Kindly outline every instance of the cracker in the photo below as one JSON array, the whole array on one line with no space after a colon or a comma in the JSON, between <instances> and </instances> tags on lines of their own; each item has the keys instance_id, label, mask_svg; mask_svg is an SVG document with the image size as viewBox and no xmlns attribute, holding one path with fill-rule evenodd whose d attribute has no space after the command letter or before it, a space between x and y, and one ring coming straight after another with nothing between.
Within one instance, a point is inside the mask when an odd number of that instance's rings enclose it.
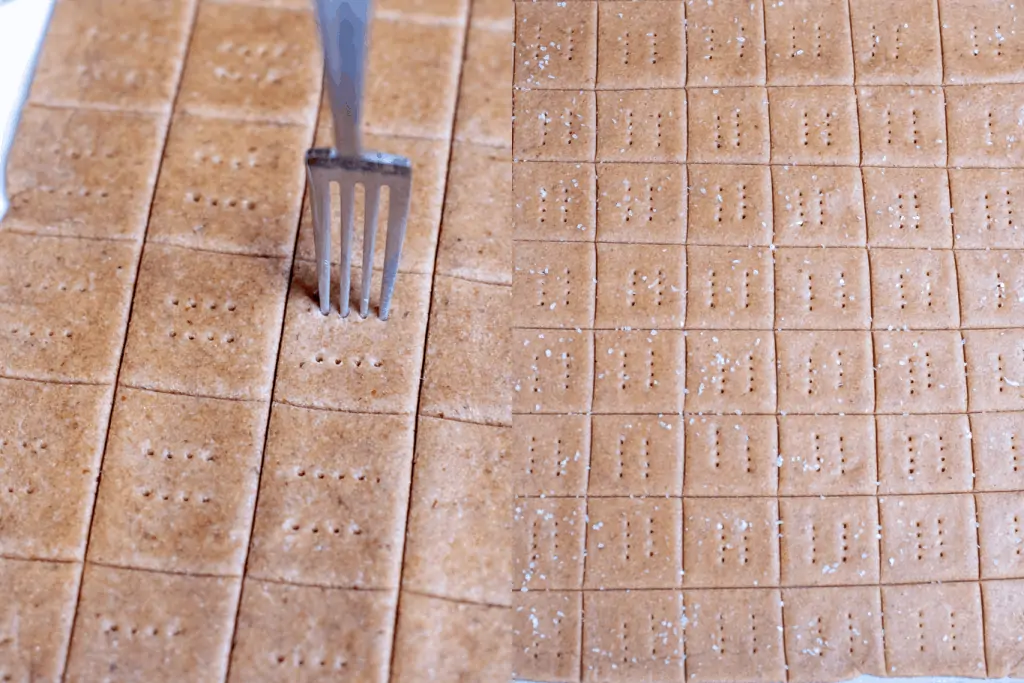
<instances>
[{"instance_id":1,"label":"cracker","mask_svg":"<svg viewBox=\"0 0 1024 683\"><path fill-rule=\"evenodd\" d=\"M889 676L941 675L946 676L984 676L986 671L983 634L981 594L979 583L964 583L881 587L885 632L885 653Z\"/></svg>"},{"instance_id":2,"label":"cracker","mask_svg":"<svg viewBox=\"0 0 1024 683\"><path fill-rule=\"evenodd\" d=\"M328 680L332 677L352 678L356 680L383 681L388 670L396 595L391 591L350 591L308 586L292 586L247 579L244 584L230 669L230 681L274 680L282 677L296 681Z\"/></svg>"},{"instance_id":3,"label":"cracker","mask_svg":"<svg viewBox=\"0 0 1024 683\"><path fill-rule=\"evenodd\" d=\"M567 3L563 5L552 5L516 2L515 64L514 87L530 89L593 89L596 77L598 35L597 31L598 9L596 3Z\"/></svg>"},{"instance_id":4,"label":"cracker","mask_svg":"<svg viewBox=\"0 0 1024 683\"><path fill-rule=\"evenodd\" d=\"M414 413L421 370L429 291L429 277L405 272L397 280L391 317L385 322L375 315L379 304L380 274L375 270L371 290L371 314L364 320L355 312L341 319L335 303L328 317L321 314L316 302L316 274L312 263L296 262L285 319L275 387L275 399L289 404L346 411L409 414ZM361 283L361 271L353 266L352 283ZM354 309L359 284L352 293Z\"/></svg>"},{"instance_id":5,"label":"cracker","mask_svg":"<svg viewBox=\"0 0 1024 683\"><path fill-rule=\"evenodd\" d=\"M67 664L66 680L78 682L102 680L114 672L144 680L220 681L225 677L232 636L231 624L238 599L239 579L175 575L89 565L84 569L79 609Z\"/></svg>"},{"instance_id":6,"label":"cracker","mask_svg":"<svg viewBox=\"0 0 1024 683\"><path fill-rule=\"evenodd\" d=\"M687 93L681 88L676 89L605 91L598 92L596 98L598 129L596 152L596 160L610 162L628 162L681 163L687 158Z\"/></svg>"},{"instance_id":7,"label":"cracker","mask_svg":"<svg viewBox=\"0 0 1024 683\"><path fill-rule=\"evenodd\" d=\"M513 663L512 676L528 680L580 680L582 628L582 610L583 594L579 592L519 592L514 594L512 637Z\"/></svg>"},{"instance_id":8,"label":"cracker","mask_svg":"<svg viewBox=\"0 0 1024 683\"><path fill-rule=\"evenodd\" d=\"M594 333L595 376L593 402L594 412L607 413L637 412L642 413L681 413L683 408L684 384L685 346L683 332L676 330L661 331L624 330L620 331L598 331Z\"/></svg>"},{"instance_id":9,"label":"cracker","mask_svg":"<svg viewBox=\"0 0 1024 683\"><path fill-rule=\"evenodd\" d=\"M947 171L942 169L862 168L864 188L868 241L870 247L949 248L953 246L952 213Z\"/></svg>"},{"instance_id":10,"label":"cracker","mask_svg":"<svg viewBox=\"0 0 1024 683\"><path fill-rule=\"evenodd\" d=\"M934 0L909 0L898 3L891 3L884 0L851 0L850 7L856 77L858 84L937 84L942 82L942 61L937 4Z\"/></svg>"},{"instance_id":11,"label":"cracker","mask_svg":"<svg viewBox=\"0 0 1024 683\"><path fill-rule=\"evenodd\" d=\"M969 580L978 578L978 557L974 498L970 495L958 494L954 495L888 496L879 498L879 509L882 528L881 549L881 576L883 583L907 583L911 582Z\"/></svg>"},{"instance_id":12,"label":"cracker","mask_svg":"<svg viewBox=\"0 0 1024 683\"><path fill-rule=\"evenodd\" d=\"M434 279L432 317L424 361L423 382L420 392L419 414L497 425L511 425L510 328L510 287L491 285L439 276Z\"/></svg>"},{"instance_id":13,"label":"cracker","mask_svg":"<svg viewBox=\"0 0 1024 683\"><path fill-rule=\"evenodd\" d=\"M516 161L593 161L595 154L597 113L594 93L582 91L524 91L516 90L513 94L513 121L519 121L513 141L513 156Z\"/></svg>"},{"instance_id":14,"label":"cracker","mask_svg":"<svg viewBox=\"0 0 1024 683\"><path fill-rule=\"evenodd\" d=\"M512 229L517 240L530 240L586 242L595 240L597 222L596 213L596 174L593 164L533 162L512 164Z\"/></svg>"},{"instance_id":15,"label":"cracker","mask_svg":"<svg viewBox=\"0 0 1024 683\"><path fill-rule=\"evenodd\" d=\"M48 38L40 54L31 93L31 101L63 106L90 105L105 108L166 112L170 110L184 55L195 3L191 0L176 0L158 3L137 3L130 0L87 0L83 2L63 3L54 9L48 28Z\"/></svg>"},{"instance_id":16,"label":"cracker","mask_svg":"<svg viewBox=\"0 0 1024 683\"><path fill-rule=\"evenodd\" d=\"M1024 55L1024 42L1017 34L1015 27L1020 19L1019 9L1013 4L990 5L972 0L942 0L942 34L946 80L950 83L972 83L1019 82L1024 79L1024 69L1020 66Z\"/></svg>"},{"instance_id":17,"label":"cracker","mask_svg":"<svg viewBox=\"0 0 1024 683\"><path fill-rule=\"evenodd\" d=\"M967 404L967 388L963 371L964 351L960 336L956 331L905 332L874 332L874 345L876 380L876 413L946 413L965 412ZM972 385L972 397L978 388Z\"/></svg>"},{"instance_id":18,"label":"cracker","mask_svg":"<svg viewBox=\"0 0 1024 683\"><path fill-rule=\"evenodd\" d=\"M651 3L620 2L605 0L598 5L597 89L633 88L645 89L678 88L685 86L687 56L685 31L676 29L685 25L683 0L667 0Z\"/></svg>"},{"instance_id":19,"label":"cracker","mask_svg":"<svg viewBox=\"0 0 1024 683\"><path fill-rule=\"evenodd\" d=\"M978 536L980 543L980 572L982 578L1024 578L1024 515L1024 493L1015 493L989 493L979 494L975 497L978 508Z\"/></svg>"},{"instance_id":20,"label":"cracker","mask_svg":"<svg viewBox=\"0 0 1024 683\"><path fill-rule=\"evenodd\" d=\"M865 246L866 232L863 188L859 169L851 167L838 168L798 166L773 166L772 173L774 192L775 243L780 246L827 247L842 247Z\"/></svg>"},{"instance_id":21,"label":"cracker","mask_svg":"<svg viewBox=\"0 0 1024 683\"><path fill-rule=\"evenodd\" d=\"M522 498L513 500L512 535L512 589L523 591L577 589L582 588L586 530L586 508L584 499L562 498Z\"/></svg>"},{"instance_id":22,"label":"cracker","mask_svg":"<svg viewBox=\"0 0 1024 683\"><path fill-rule=\"evenodd\" d=\"M872 340L868 331L784 331L777 334L779 409L781 413L833 413L844 414L871 413L874 409L874 395Z\"/></svg>"},{"instance_id":23,"label":"cracker","mask_svg":"<svg viewBox=\"0 0 1024 683\"><path fill-rule=\"evenodd\" d=\"M877 503L874 497L844 497L830 498L790 498L780 500L782 585L802 586L876 584L879 580L879 556Z\"/></svg>"},{"instance_id":24,"label":"cracker","mask_svg":"<svg viewBox=\"0 0 1024 683\"><path fill-rule=\"evenodd\" d=\"M603 163L597 165L597 228L596 239L601 242L683 244L687 236L686 199L686 166L672 164ZM573 211L581 211L585 208L576 206ZM591 210L594 205L592 200L587 208Z\"/></svg>"},{"instance_id":25,"label":"cracker","mask_svg":"<svg viewBox=\"0 0 1024 683\"><path fill-rule=\"evenodd\" d=\"M185 112L244 120L268 120L308 125L315 121L319 100L323 59L318 44L316 26L311 12L234 4L200 3L176 103Z\"/></svg>"},{"instance_id":26,"label":"cracker","mask_svg":"<svg viewBox=\"0 0 1024 683\"><path fill-rule=\"evenodd\" d=\"M686 458L684 492L687 497L708 496L768 496L776 494L778 473L778 432L774 416L722 416L690 415L685 419Z\"/></svg>"},{"instance_id":27,"label":"cracker","mask_svg":"<svg viewBox=\"0 0 1024 683\"><path fill-rule=\"evenodd\" d=\"M769 83L773 85L851 85L854 80L848 4L839 0L787 0L781 3L776 0L765 3L767 68Z\"/></svg>"},{"instance_id":28,"label":"cracker","mask_svg":"<svg viewBox=\"0 0 1024 683\"><path fill-rule=\"evenodd\" d=\"M973 330L962 333L966 342L967 374L970 379L970 392L968 405L972 411L1000 411L1024 409L1024 389L1020 378L1024 376L1024 345L1016 330Z\"/></svg>"},{"instance_id":29,"label":"cracker","mask_svg":"<svg viewBox=\"0 0 1024 683\"><path fill-rule=\"evenodd\" d=\"M688 189L688 222L687 231L688 245L702 245L768 246L771 242L773 226L772 209L772 191L770 169L766 166L742 165L706 165L690 167Z\"/></svg>"},{"instance_id":30,"label":"cracker","mask_svg":"<svg viewBox=\"0 0 1024 683\"><path fill-rule=\"evenodd\" d=\"M422 417L417 428L416 460L403 563L402 583L405 589L459 600L498 605L510 605L509 581L511 576L510 533L507 499L508 444L512 430Z\"/></svg>"},{"instance_id":31,"label":"cracker","mask_svg":"<svg viewBox=\"0 0 1024 683\"><path fill-rule=\"evenodd\" d=\"M775 357L774 338L772 334L759 331L702 331L688 333L686 345L686 411L693 412L773 413L776 407Z\"/></svg>"},{"instance_id":32,"label":"cracker","mask_svg":"<svg viewBox=\"0 0 1024 683\"><path fill-rule=\"evenodd\" d=\"M1024 230L1019 229L1015 206L1017 197L1024 193L1024 171L1016 170L972 169L949 169L949 179L952 198L956 246L962 248L1004 248L1017 249L1024 248Z\"/></svg>"},{"instance_id":33,"label":"cracker","mask_svg":"<svg viewBox=\"0 0 1024 683\"><path fill-rule=\"evenodd\" d=\"M3 375L47 380L113 383L116 374L127 321L138 247L133 243L30 236L0 231L0 292L4 293L0 306L0 331L5 341L0 366Z\"/></svg>"},{"instance_id":34,"label":"cracker","mask_svg":"<svg viewBox=\"0 0 1024 683\"><path fill-rule=\"evenodd\" d=\"M339 587L370 588L396 588L398 584L405 513L408 505L413 425L410 417L367 415L312 410L276 404L272 410L247 574L255 578Z\"/></svg>"},{"instance_id":35,"label":"cracker","mask_svg":"<svg viewBox=\"0 0 1024 683\"><path fill-rule=\"evenodd\" d=\"M768 92L762 87L729 87L725 88L696 88L689 91L688 137L690 142L690 161L701 163L766 163L770 157Z\"/></svg>"},{"instance_id":36,"label":"cracker","mask_svg":"<svg viewBox=\"0 0 1024 683\"><path fill-rule=\"evenodd\" d=\"M598 244L597 249L597 283L595 325L599 327L630 327L681 328L684 322L686 281L685 274L686 257L682 246L653 245L620 245Z\"/></svg>"},{"instance_id":37,"label":"cracker","mask_svg":"<svg viewBox=\"0 0 1024 683\"><path fill-rule=\"evenodd\" d=\"M512 287L512 322L519 327L561 327L572 328L593 326L595 302L596 262L593 246L585 243L519 242L514 245L515 274Z\"/></svg>"},{"instance_id":38,"label":"cracker","mask_svg":"<svg viewBox=\"0 0 1024 683\"><path fill-rule=\"evenodd\" d=\"M987 581L981 583L983 601L985 653L988 675L992 677L1017 676L1022 675L1021 660L1022 646L1019 630L1021 621L1024 617L1024 581Z\"/></svg>"},{"instance_id":39,"label":"cracker","mask_svg":"<svg viewBox=\"0 0 1024 683\"><path fill-rule=\"evenodd\" d=\"M960 324L960 310L957 286L957 274L952 251L945 250L894 249L870 249L873 322L875 329L957 329Z\"/></svg>"},{"instance_id":40,"label":"cracker","mask_svg":"<svg viewBox=\"0 0 1024 683\"><path fill-rule=\"evenodd\" d=\"M292 251L305 180L305 169L295 150L309 144L309 133L302 127L213 120L181 114L172 123L153 205L147 240L208 250L268 256L288 256Z\"/></svg>"},{"instance_id":41,"label":"cracker","mask_svg":"<svg viewBox=\"0 0 1024 683\"><path fill-rule=\"evenodd\" d=\"M859 127L856 100L853 88L834 86L769 88L771 124L771 160L773 164L857 165L860 160ZM791 0L786 6L795 5Z\"/></svg>"},{"instance_id":42,"label":"cracker","mask_svg":"<svg viewBox=\"0 0 1024 683\"><path fill-rule=\"evenodd\" d=\"M765 84L764 22L762 0L756 0L745 5L724 3L709 3L698 0L686 0L686 32L692 57L688 63L688 81L691 86L736 86Z\"/></svg>"},{"instance_id":43,"label":"cracker","mask_svg":"<svg viewBox=\"0 0 1024 683\"><path fill-rule=\"evenodd\" d=\"M971 491L974 483L971 444L974 437L966 415L892 415L877 417L879 480L879 494L950 493Z\"/></svg>"},{"instance_id":44,"label":"cracker","mask_svg":"<svg viewBox=\"0 0 1024 683\"><path fill-rule=\"evenodd\" d=\"M684 679L684 632L687 622L681 591L660 590L633 593L626 591L589 592L584 594L584 606L582 680L586 683L627 683L638 680L655 680L676 681Z\"/></svg>"},{"instance_id":45,"label":"cracker","mask_svg":"<svg viewBox=\"0 0 1024 683\"><path fill-rule=\"evenodd\" d=\"M731 680L783 680L786 676L786 668L782 624L782 600L779 590L737 590L733 591L690 591L685 594L686 615L689 620L686 645L688 680L697 682Z\"/></svg>"},{"instance_id":46,"label":"cracker","mask_svg":"<svg viewBox=\"0 0 1024 683\"><path fill-rule=\"evenodd\" d=\"M677 416L645 416L595 415L592 419L593 425L592 446L587 493L594 496L680 496L682 492L684 462L683 457L684 438L681 418Z\"/></svg>"},{"instance_id":47,"label":"cracker","mask_svg":"<svg viewBox=\"0 0 1024 683\"><path fill-rule=\"evenodd\" d=\"M591 498L587 504L586 563L584 587L590 589L620 589L679 588L682 584L682 501L677 498L655 498L638 499L630 498Z\"/></svg>"},{"instance_id":48,"label":"cracker","mask_svg":"<svg viewBox=\"0 0 1024 683\"><path fill-rule=\"evenodd\" d=\"M569 496L581 496L586 494L588 473L590 468L591 420L587 415L517 415L514 419L512 450L512 494L518 496L564 495Z\"/></svg>"},{"instance_id":49,"label":"cracker","mask_svg":"<svg viewBox=\"0 0 1024 683\"><path fill-rule=\"evenodd\" d=\"M963 315L963 327L1024 327L1024 253L1017 251L961 251L956 254L956 264Z\"/></svg>"},{"instance_id":50,"label":"cracker","mask_svg":"<svg viewBox=\"0 0 1024 683\"><path fill-rule=\"evenodd\" d=\"M1004 413L978 413L970 416L975 478L974 483L976 491L1024 490L1024 413L1016 412Z\"/></svg>"},{"instance_id":51,"label":"cracker","mask_svg":"<svg viewBox=\"0 0 1024 683\"><path fill-rule=\"evenodd\" d=\"M11 680L56 680L60 678L73 620L77 591L79 568L75 564L0 559L0 581L10 593L0 609L0 623L4 624L4 651L0 661L0 674Z\"/></svg>"},{"instance_id":52,"label":"cracker","mask_svg":"<svg viewBox=\"0 0 1024 683\"><path fill-rule=\"evenodd\" d=\"M782 461L779 474L779 495L844 495L875 494L877 481L876 459L875 419L868 415L821 415L809 416L788 415L779 417L779 433Z\"/></svg>"},{"instance_id":53,"label":"cracker","mask_svg":"<svg viewBox=\"0 0 1024 683\"><path fill-rule=\"evenodd\" d=\"M777 500L768 498L723 498L686 498L683 508L683 548L684 584L688 588L711 587L723 588L728 587L773 586L779 585L779 533ZM697 617L691 613L689 617L693 620Z\"/></svg>"},{"instance_id":54,"label":"cracker","mask_svg":"<svg viewBox=\"0 0 1024 683\"><path fill-rule=\"evenodd\" d=\"M784 618L787 624L786 647L789 680L795 683L815 683L849 680L863 674L882 676L885 672L882 630L882 617L880 591L874 587L823 588L787 589L782 592Z\"/></svg>"},{"instance_id":55,"label":"cracker","mask_svg":"<svg viewBox=\"0 0 1024 683\"><path fill-rule=\"evenodd\" d=\"M874 86L857 88L862 158L863 163L881 166L944 166L946 162L946 132L943 90L939 87Z\"/></svg>"},{"instance_id":56,"label":"cracker","mask_svg":"<svg viewBox=\"0 0 1024 683\"><path fill-rule=\"evenodd\" d=\"M162 117L144 114L50 108L28 105L22 114L16 140L11 152L7 180L10 209L4 220L5 225L36 233L97 238L139 238L145 230L149 201L155 182L165 124Z\"/></svg>"},{"instance_id":57,"label":"cracker","mask_svg":"<svg viewBox=\"0 0 1024 683\"><path fill-rule=\"evenodd\" d=\"M468 33L465 58L462 64L461 83L457 104L454 133L455 140L491 146L510 148L512 144L512 131L509 123L511 115L511 100L508 95L507 79L497 79L496 74L510 74L513 69L513 57L508 47L512 31L475 25L471 25Z\"/></svg>"},{"instance_id":58,"label":"cracker","mask_svg":"<svg viewBox=\"0 0 1024 683\"><path fill-rule=\"evenodd\" d=\"M686 327L709 329L771 329L774 317L774 274L771 251L767 248L749 247L716 247L692 246L687 248L688 274Z\"/></svg>"},{"instance_id":59,"label":"cracker","mask_svg":"<svg viewBox=\"0 0 1024 683\"><path fill-rule=\"evenodd\" d=\"M149 245L143 256L121 377L122 383L139 388L249 400L269 398L287 280L287 264L281 260L192 251L170 246Z\"/></svg>"},{"instance_id":60,"label":"cracker","mask_svg":"<svg viewBox=\"0 0 1024 683\"><path fill-rule=\"evenodd\" d=\"M561 413L584 412L589 410L593 391L594 377L594 341L592 332L565 330L513 330L512 363L514 375L513 413Z\"/></svg>"},{"instance_id":61,"label":"cracker","mask_svg":"<svg viewBox=\"0 0 1024 683\"><path fill-rule=\"evenodd\" d=\"M947 118L950 166L1009 167L1024 167L1024 145L1018 113L1024 102L1024 86L1012 85L985 85L981 86L951 86L946 88Z\"/></svg>"},{"instance_id":62,"label":"cracker","mask_svg":"<svg viewBox=\"0 0 1024 683\"><path fill-rule=\"evenodd\" d=\"M90 561L154 570L240 576L244 566L257 487L267 407L257 404L154 393L121 387L117 394L106 449L89 546Z\"/></svg>"},{"instance_id":63,"label":"cracker","mask_svg":"<svg viewBox=\"0 0 1024 683\"><path fill-rule=\"evenodd\" d=\"M867 250L847 248L806 248L784 247L775 250L776 304L775 326L782 329L870 329L871 320L870 274Z\"/></svg>"},{"instance_id":64,"label":"cracker","mask_svg":"<svg viewBox=\"0 0 1024 683\"><path fill-rule=\"evenodd\" d=\"M453 22L463 22L467 16L471 4L469 0L383 0L379 6L381 15L393 13L415 17L428 17L440 19L446 19Z\"/></svg>"}]
</instances>

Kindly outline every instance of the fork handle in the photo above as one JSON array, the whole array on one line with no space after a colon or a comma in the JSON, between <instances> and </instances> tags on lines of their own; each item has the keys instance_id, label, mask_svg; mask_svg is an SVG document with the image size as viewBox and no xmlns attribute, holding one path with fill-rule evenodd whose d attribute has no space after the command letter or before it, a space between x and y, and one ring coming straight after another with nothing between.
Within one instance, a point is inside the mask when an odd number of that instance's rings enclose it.
<instances>
[{"instance_id":1,"label":"fork handle","mask_svg":"<svg viewBox=\"0 0 1024 683\"><path fill-rule=\"evenodd\" d=\"M317 11L325 62L325 79L334 127L335 147L339 154L347 156L362 154L360 128L362 113L365 68L372 0L316 0Z\"/></svg>"}]
</instances>

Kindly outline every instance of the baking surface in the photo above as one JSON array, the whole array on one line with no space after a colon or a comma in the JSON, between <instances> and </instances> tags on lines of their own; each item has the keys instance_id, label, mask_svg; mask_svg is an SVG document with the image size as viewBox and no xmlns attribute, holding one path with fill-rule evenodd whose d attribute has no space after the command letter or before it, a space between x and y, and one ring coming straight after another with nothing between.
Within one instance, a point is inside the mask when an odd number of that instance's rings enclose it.
<instances>
[{"instance_id":1,"label":"baking surface","mask_svg":"<svg viewBox=\"0 0 1024 683\"><path fill-rule=\"evenodd\" d=\"M514 275L513 670L518 679L537 681L841 681L861 676L1024 676L1024 243L1018 205L1024 185L1024 20L1017 5L966 0L761 0L734 2L699 0L516 2L513 157Z\"/></svg>"},{"instance_id":2,"label":"baking surface","mask_svg":"<svg viewBox=\"0 0 1024 683\"><path fill-rule=\"evenodd\" d=\"M499 680L508 678L509 552L507 508L502 502L510 409L507 355L511 283L510 105L512 6L493 0L379 0L373 22L365 126L366 146L411 157L415 173L412 211L391 320L322 317L316 309L311 225L305 200L304 150L330 142L329 113L321 101L321 57L311 3L306 0L61 0L55 10L8 170L11 209L0 228L0 585L0 681L407 681Z\"/></svg>"}]
</instances>

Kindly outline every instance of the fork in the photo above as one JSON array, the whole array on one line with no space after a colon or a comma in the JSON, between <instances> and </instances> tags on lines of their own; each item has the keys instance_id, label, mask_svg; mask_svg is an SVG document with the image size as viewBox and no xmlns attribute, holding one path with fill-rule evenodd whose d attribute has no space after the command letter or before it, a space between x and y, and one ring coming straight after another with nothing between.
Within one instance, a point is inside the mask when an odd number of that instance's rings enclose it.
<instances>
[{"instance_id":1,"label":"fork","mask_svg":"<svg viewBox=\"0 0 1024 683\"><path fill-rule=\"evenodd\" d=\"M335 144L333 148L314 148L307 151L306 161L313 220L320 312L326 316L330 310L331 268L331 182L338 182L341 202L340 313L343 318L350 314L351 266L356 185L364 187L364 209L361 283L359 313L364 319L368 316L381 188L388 187L388 216L384 264L378 315L382 321L389 316L410 207L412 173L411 162L404 157L362 150L360 129L369 18L371 14L371 0L315 0L325 62L325 82L332 115Z\"/></svg>"}]
</instances>

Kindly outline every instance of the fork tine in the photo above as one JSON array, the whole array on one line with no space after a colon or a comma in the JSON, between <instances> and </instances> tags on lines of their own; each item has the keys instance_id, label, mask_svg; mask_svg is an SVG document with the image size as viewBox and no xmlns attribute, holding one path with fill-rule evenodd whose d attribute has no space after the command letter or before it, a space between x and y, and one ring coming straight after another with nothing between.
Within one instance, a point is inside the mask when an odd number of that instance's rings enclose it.
<instances>
[{"instance_id":1,"label":"fork tine","mask_svg":"<svg viewBox=\"0 0 1024 683\"><path fill-rule=\"evenodd\" d=\"M375 242L377 228L379 204L380 185L376 181L364 183L365 196L364 207L364 230L362 264L362 281L360 293L360 316L365 319L368 315L370 295L372 282Z\"/></svg>"},{"instance_id":2,"label":"fork tine","mask_svg":"<svg viewBox=\"0 0 1024 683\"><path fill-rule=\"evenodd\" d=\"M379 318L385 321L388 317L398 271L398 266L406 231L411 195L410 188L411 176L407 176L403 180L389 184L388 226L386 239L384 269L382 279Z\"/></svg>"},{"instance_id":3,"label":"fork tine","mask_svg":"<svg viewBox=\"0 0 1024 683\"><path fill-rule=\"evenodd\" d=\"M307 167L307 173L314 229L314 243L317 266L317 274L320 312L324 315L328 314L330 309L331 243L331 209L330 180L324 182L323 178Z\"/></svg>"},{"instance_id":4,"label":"fork tine","mask_svg":"<svg viewBox=\"0 0 1024 683\"><path fill-rule=\"evenodd\" d=\"M351 259L354 224L354 211L355 183L352 177L346 172L339 183L341 199L341 246L340 269L340 309L342 317L347 317L349 313L351 292Z\"/></svg>"}]
</instances>

